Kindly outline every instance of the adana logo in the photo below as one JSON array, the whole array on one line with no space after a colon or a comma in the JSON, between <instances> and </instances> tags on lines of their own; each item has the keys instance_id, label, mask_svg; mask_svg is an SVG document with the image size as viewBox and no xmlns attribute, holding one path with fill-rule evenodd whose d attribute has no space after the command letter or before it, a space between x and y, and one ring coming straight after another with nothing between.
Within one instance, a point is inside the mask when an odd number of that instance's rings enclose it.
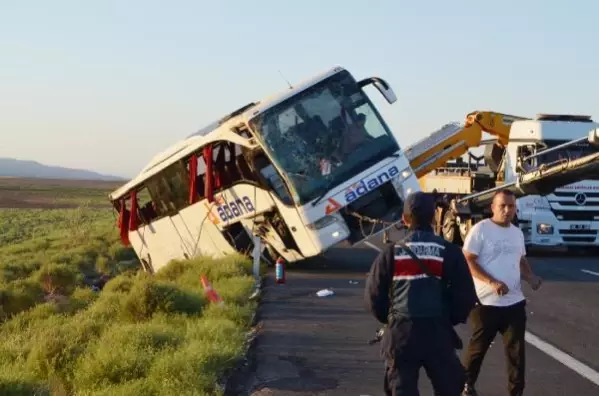
<instances>
[{"instance_id":1,"label":"adana logo","mask_svg":"<svg viewBox=\"0 0 599 396\"><path fill-rule=\"evenodd\" d=\"M379 187L386 182L390 180L399 174L399 169L393 164L388 170L384 171L373 177L369 177L368 179L363 179L348 188L345 192L345 198L348 204L366 194Z\"/></svg>"},{"instance_id":2,"label":"adana logo","mask_svg":"<svg viewBox=\"0 0 599 396\"><path fill-rule=\"evenodd\" d=\"M576 203L579 205L584 205L586 201L586 195L583 193L577 193L574 198Z\"/></svg>"}]
</instances>

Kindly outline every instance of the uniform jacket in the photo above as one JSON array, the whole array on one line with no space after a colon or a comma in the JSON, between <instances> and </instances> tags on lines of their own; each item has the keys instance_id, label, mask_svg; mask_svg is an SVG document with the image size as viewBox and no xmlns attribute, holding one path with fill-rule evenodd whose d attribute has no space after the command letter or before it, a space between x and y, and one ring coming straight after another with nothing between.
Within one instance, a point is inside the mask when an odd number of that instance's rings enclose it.
<instances>
[{"instance_id":1,"label":"uniform jacket","mask_svg":"<svg viewBox=\"0 0 599 396\"><path fill-rule=\"evenodd\" d=\"M461 249L457 246L434 234L431 227L411 229L403 241L428 267L435 279L428 277L411 257L398 244L388 243L375 260L366 281L365 296L366 305L379 322L387 324L390 318L448 318L453 326L466 321L470 311L478 301L472 277Z\"/></svg>"}]
</instances>

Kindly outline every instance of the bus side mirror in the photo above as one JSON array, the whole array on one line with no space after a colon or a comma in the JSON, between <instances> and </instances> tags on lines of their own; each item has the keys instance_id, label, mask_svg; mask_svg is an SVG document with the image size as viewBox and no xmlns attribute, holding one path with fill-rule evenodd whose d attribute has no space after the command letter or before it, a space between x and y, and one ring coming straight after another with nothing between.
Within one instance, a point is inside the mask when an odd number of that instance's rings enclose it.
<instances>
[{"instance_id":1,"label":"bus side mirror","mask_svg":"<svg viewBox=\"0 0 599 396\"><path fill-rule=\"evenodd\" d=\"M588 139L589 143L595 146L598 146L599 148L599 128L596 128L589 131Z\"/></svg>"},{"instance_id":2,"label":"bus side mirror","mask_svg":"<svg viewBox=\"0 0 599 396\"><path fill-rule=\"evenodd\" d=\"M398 100L393 90L388 83L384 80L380 78L376 77L371 77L362 80L358 82L358 86L361 88L365 87L366 85L373 84L379 91L389 104L392 104Z\"/></svg>"}]
</instances>

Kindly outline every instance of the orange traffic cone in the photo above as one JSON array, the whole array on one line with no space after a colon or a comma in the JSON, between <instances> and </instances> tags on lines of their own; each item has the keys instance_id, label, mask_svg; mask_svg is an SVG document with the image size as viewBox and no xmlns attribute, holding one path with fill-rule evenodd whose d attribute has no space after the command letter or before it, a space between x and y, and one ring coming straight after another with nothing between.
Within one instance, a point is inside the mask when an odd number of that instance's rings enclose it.
<instances>
[{"instance_id":1,"label":"orange traffic cone","mask_svg":"<svg viewBox=\"0 0 599 396\"><path fill-rule=\"evenodd\" d=\"M211 302L219 305L223 305L224 303L223 301L216 291L215 291L205 275L201 275L201 282L205 293L207 297Z\"/></svg>"}]
</instances>

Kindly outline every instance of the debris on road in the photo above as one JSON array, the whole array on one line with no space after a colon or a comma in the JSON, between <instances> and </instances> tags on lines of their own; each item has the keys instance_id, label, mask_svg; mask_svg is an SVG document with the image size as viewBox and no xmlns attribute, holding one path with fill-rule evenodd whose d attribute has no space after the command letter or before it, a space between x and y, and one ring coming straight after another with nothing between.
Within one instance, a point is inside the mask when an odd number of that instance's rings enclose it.
<instances>
[{"instance_id":1,"label":"debris on road","mask_svg":"<svg viewBox=\"0 0 599 396\"><path fill-rule=\"evenodd\" d=\"M334 295L334 291L330 289L322 289L316 293L318 297L325 297L332 296Z\"/></svg>"}]
</instances>

